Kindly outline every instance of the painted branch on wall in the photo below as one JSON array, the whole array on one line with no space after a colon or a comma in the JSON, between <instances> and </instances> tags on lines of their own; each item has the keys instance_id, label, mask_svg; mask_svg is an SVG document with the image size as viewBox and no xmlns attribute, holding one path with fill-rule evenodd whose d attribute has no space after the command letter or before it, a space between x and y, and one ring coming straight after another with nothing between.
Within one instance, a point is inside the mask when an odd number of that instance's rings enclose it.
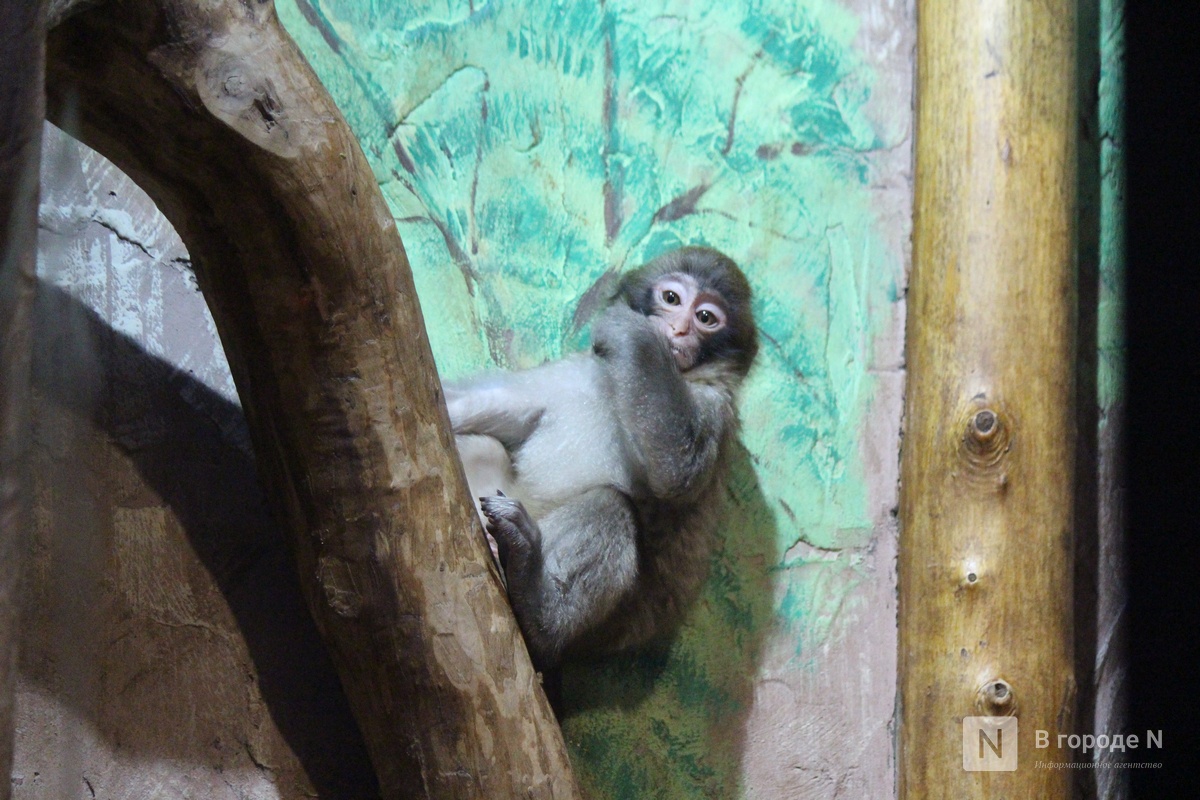
<instances>
[{"instance_id":1,"label":"painted branch on wall","mask_svg":"<svg viewBox=\"0 0 1200 800\"><path fill-rule=\"evenodd\" d=\"M43 110L44 32L44 3L21 0L0 0L0 800L11 797L14 692L18 662L20 579L28 523L29 491L27 459L30 427L29 384L33 308L36 282L36 264L38 185Z\"/></svg>"},{"instance_id":2,"label":"painted branch on wall","mask_svg":"<svg viewBox=\"0 0 1200 800\"><path fill-rule=\"evenodd\" d=\"M1071 755L1057 748L1057 733L1074 734L1075 683L1072 656L1072 560L1075 424L1074 404L1076 151L1075 4L1067 0L1033 3L1004 0L926 0L919 5L917 138L913 269L909 295L907 418L902 457L900 577L900 671L902 719L899 759L901 798L1069 797L1071 770L1033 769L1033 760L1072 761ZM964 771L963 717L1018 717L1021 770ZM1035 729L1050 732L1050 748L1035 749Z\"/></svg>"},{"instance_id":3,"label":"painted branch on wall","mask_svg":"<svg viewBox=\"0 0 1200 800\"><path fill-rule=\"evenodd\" d=\"M577 797L561 736L532 670L465 493L406 256L374 177L351 131L266 3L134 0L90 6L69 16L50 33L46 81L51 116L115 162L148 192L183 237L219 329L253 437L261 476L289 532L308 603L329 648L365 738L385 798Z\"/></svg>"}]
</instances>

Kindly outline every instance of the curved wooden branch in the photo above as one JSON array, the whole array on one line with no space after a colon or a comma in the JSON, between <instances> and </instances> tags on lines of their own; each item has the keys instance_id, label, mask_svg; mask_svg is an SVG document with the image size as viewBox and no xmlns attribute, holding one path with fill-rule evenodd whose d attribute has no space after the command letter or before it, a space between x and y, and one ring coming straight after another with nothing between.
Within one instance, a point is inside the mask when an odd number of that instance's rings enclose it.
<instances>
[{"instance_id":1,"label":"curved wooden branch","mask_svg":"<svg viewBox=\"0 0 1200 800\"><path fill-rule=\"evenodd\" d=\"M329 648L362 729L386 798L577 797L561 736L532 670L466 496L407 261L388 208L349 128L266 2L175 0L124 0L74 13L51 33L48 50L48 97L53 118L79 121L75 133L127 171L152 196L186 242L216 322L244 405L264 482L290 533L309 605Z\"/></svg>"}]
</instances>

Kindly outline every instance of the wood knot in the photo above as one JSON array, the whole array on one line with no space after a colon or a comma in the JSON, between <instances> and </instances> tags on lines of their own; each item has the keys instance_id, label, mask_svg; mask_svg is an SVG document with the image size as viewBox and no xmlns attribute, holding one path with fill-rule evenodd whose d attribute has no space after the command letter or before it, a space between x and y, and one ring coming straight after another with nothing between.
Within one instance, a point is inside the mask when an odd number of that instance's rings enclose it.
<instances>
[{"instance_id":1,"label":"wood knot","mask_svg":"<svg viewBox=\"0 0 1200 800\"><path fill-rule=\"evenodd\" d=\"M962 586L966 588L973 588L978 586L981 580L981 572L975 561L970 561L963 567L963 573Z\"/></svg>"},{"instance_id":2,"label":"wood knot","mask_svg":"<svg viewBox=\"0 0 1200 800\"><path fill-rule=\"evenodd\" d=\"M994 678L984 683L977 691L976 702L977 709L989 716L1011 716L1015 715L1017 708L1016 698L1011 686L1001 678Z\"/></svg>"},{"instance_id":3,"label":"wood knot","mask_svg":"<svg viewBox=\"0 0 1200 800\"><path fill-rule=\"evenodd\" d=\"M985 593L985 565L982 560L969 559L960 566L957 583L954 587L954 596L961 601L969 601L969 598L979 597Z\"/></svg>"},{"instance_id":4,"label":"wood knot","mask_svg":"<svg viewBox=\"0 0 1200 800\"><path fill-rule=\"evenodd\" d=\"M981 394L975 398L968 409L961 424L962 433L959 445L960 458L967 464L967 475L982 480L997 491L1004 491L1007 486L1007 478L1003 463L1011 447L1011 427L1004 413Z\"/></svg>"},{"instance_id":5,"label":"wood knot","mask_svg":"<svg viewBox=\"0 0 1200 800\"><path fill-rule=\"evenodd\" d=\"M971 423L972 429L975 435L980 438L988 437L996 431L997 419L995 413L989 409L984 409L977 412L972 418Z\"/></svg>"},{"instance_id":6,"label":"wood knot","mask_svg":"<svg viewBox=\"0 0 1200 800\"><path fill-rule=\"evenodd\" d=\"M307 133L307 126L291 119L287 110L295 102L290 87L280 91L272 77L279 77L272 69L273 61L263 42L233 34L220 47L205 50L195 67L194 82L198 96L206 109L216 118L255 144L281 157L292 158L301 154Z\"/></svg>"}]
</instances>

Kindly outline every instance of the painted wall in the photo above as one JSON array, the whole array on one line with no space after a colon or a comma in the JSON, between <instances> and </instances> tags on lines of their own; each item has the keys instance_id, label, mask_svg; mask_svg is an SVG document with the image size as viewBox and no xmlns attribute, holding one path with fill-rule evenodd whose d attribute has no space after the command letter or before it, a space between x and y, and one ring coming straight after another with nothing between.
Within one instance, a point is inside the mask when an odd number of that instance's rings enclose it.
<instances>
[{"instance_id":1,"label":"painted wall","mask_svg":"<svg viewBox=\"0 0 1200 800\"><path fill-rule=\"evenodd\" d=\"M447 378L486 368L535 365L585 345L587 322L614 274L685 242L715 245L743 265L756 292L755 310L765 345L742 398L743 436L712 579L687 627L667 650L571 670L565 675L566 734L578 772L597 796L630 798L751 797L883 797L891 794L895 639L896 464L901 408L903 297L909 230L913 16L907 2L549 2L365 2L361 0L282 0L278 11L358 135L392 208L410 257L439 368Z\"/></svg>"},{"instance_id":2,"label":"painted wall","mask_svg":"<svg viewBox=\"0 0 1200 800\"><path fill-rule=\"evenodd\" d=\"M1127 607L1129 587L1124 531L1124 484L1122 449L1125 414L1125 367L1126 352L1124 318L1125 244L1124 205L1124 61L1124 0L1099 0L1098 162L1099 166L1097 340L1098 469L1097 474L1098 519L1096 637L1094 676L1094 728L1097 733L1124 732L1128 719ZM1129 771L1102 769L1095 772L1096 796L1102 800L1130 797ZM1096 753L1096 761L1112 757Z\"/></svg>"}]
</instances>

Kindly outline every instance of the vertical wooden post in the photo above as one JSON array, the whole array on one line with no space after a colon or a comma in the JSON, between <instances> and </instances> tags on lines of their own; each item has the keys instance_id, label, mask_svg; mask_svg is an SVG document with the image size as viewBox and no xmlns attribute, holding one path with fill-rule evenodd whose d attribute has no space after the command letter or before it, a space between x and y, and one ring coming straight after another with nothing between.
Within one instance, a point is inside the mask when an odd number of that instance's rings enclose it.
<instances>
[{"instance_id":1,"label":"vertical wooden post","mask_svg":"<svg viewBox=\"0 0 1200 800\"><path fill-rule=\"evenodd\" d=\"M1072 565L1075 423L1074 397L1076 148L1075 3L1071 0L919 0L914 262L909 294L907 418L902 457L900 588L901 725L899 754L900 798L1069 797L1072 771L1036 768L1034 761L1069 762L1073 754L1057 747L1057 733L1075 734L1072 620ZM1019 729L1019 767L1014 771L966 771L964 761L964 717L1017 717ZM1034 747L1038 728L1049 733L1049 748Z\"/></svg>"},{"instance_id":2,"label":"vertical wooden post","mask_svg":"<svg viewBox=\"0 0 1200 800\"><path fill-rule=\"evenodd\" d=\"M13 707L17 662L20 574L29 508L26 455L29 438L29 382L33 302L36 283L37 210L41 136L44 112L43 81L45 60L43 3L24 0L0 0L0 800L10 798L13 748Z\"/></svg>"}]
</instances>

